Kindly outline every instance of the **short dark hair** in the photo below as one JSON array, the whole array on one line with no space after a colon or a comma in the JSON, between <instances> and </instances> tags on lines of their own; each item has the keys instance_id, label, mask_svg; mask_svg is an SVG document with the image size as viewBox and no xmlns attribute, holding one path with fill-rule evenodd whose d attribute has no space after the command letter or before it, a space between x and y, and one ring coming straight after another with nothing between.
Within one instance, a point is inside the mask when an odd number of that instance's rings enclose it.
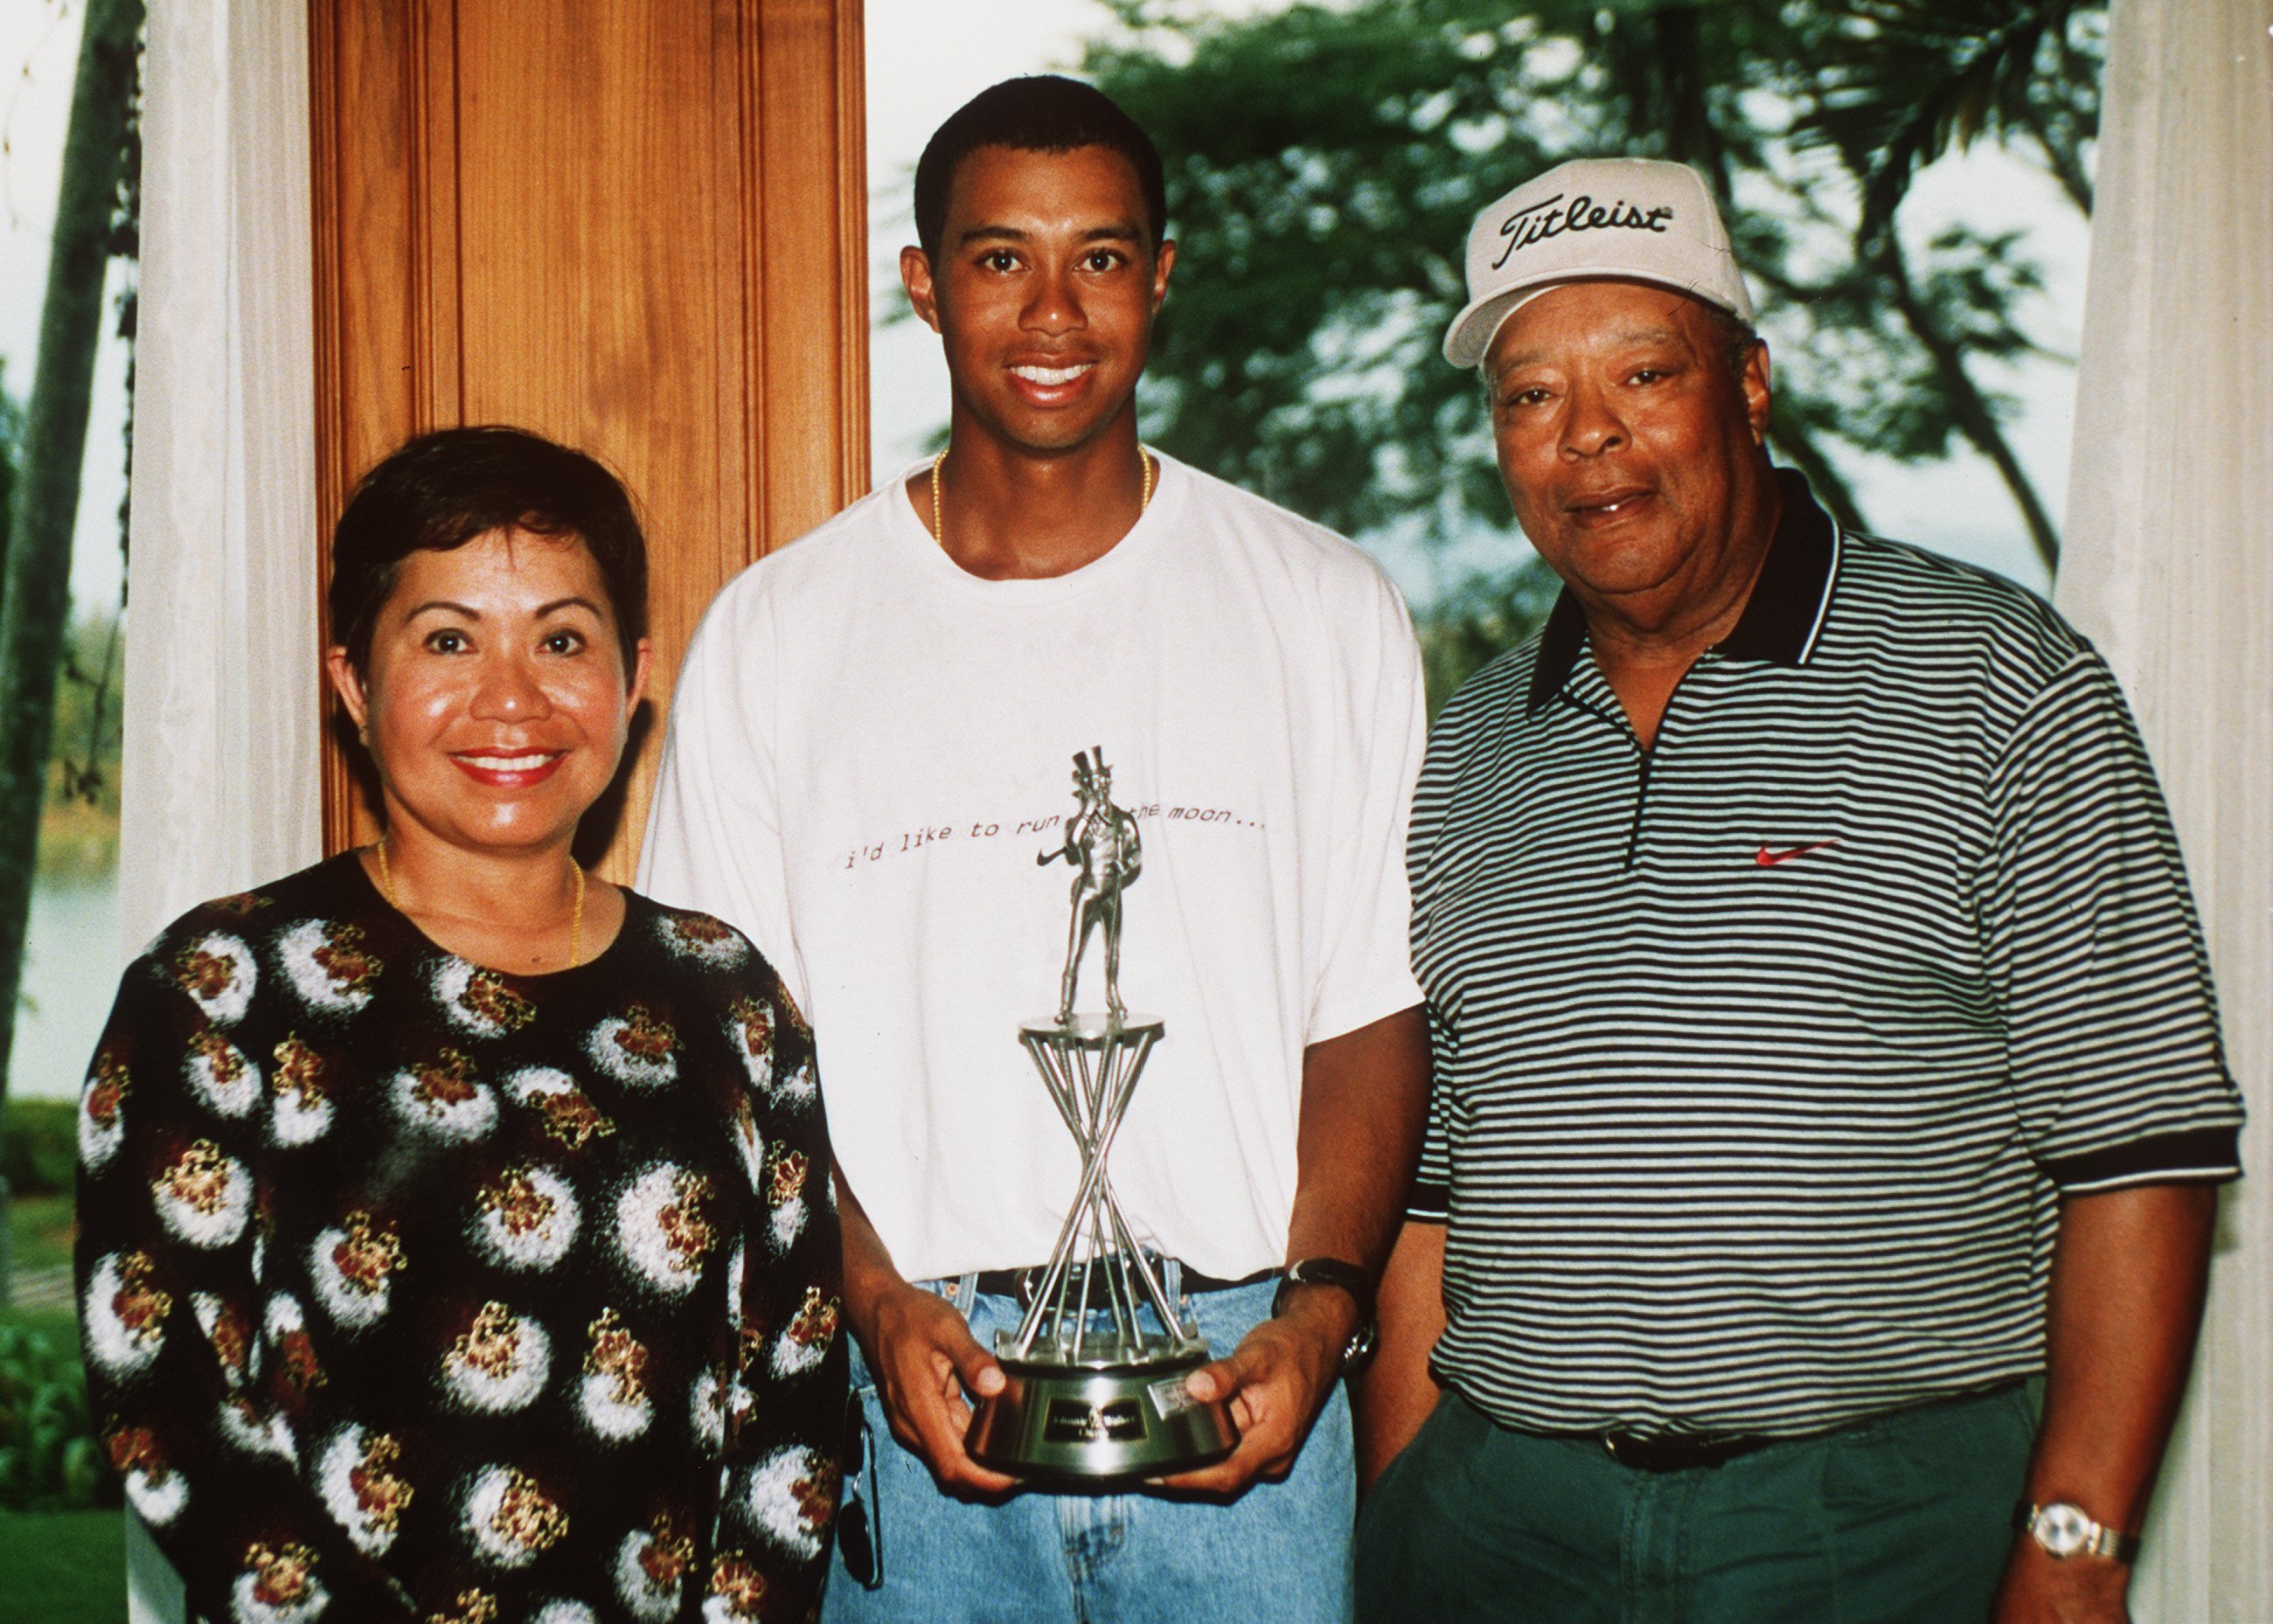
<instances>
[{"instance_id":1,"label":"short dark hair","mask_svg":"<svg viewBox=\"0 0 2273 1624\"><path fill-rule=\"evenodd\" d=\"M1142 128L1112 100L1087 84L1054 74L1008 79L981 92L949 117L933 135L918 162L914 189L914 217L919 243L926 255L936 264L943 236L949 195L955 175L966 157L983 147L1000 146L1019 151L1060 153L1097 145L1120 153L1134 167L1147 213L1151 242L1156 251L1166 238L1167 210L1163 167L1156 146Z\"/></svg>"},{"instance_id":2,"label":"short dark hair","mask_svg":"<svg viewBox=\"0 0 2273 1624\"><path fill-rule=\"evenodd\" d=\"M622 483L596 459L518 428L484 426L443 429L409 439L364 475L334 528L327 602L331 635L359 674L366 671L377 617L395 587L402 561L415 551L455 550L491 532L507 528L581 541L595 560L617 625L625 670L632 671L647 625L647 550L641 528Z\"/></svg>"},{"instance_id":3,"label":"short dark hair","mask_svg":"<svg viewBox=\"0 0 2273 1624\"><path fill-rule=\"evenodd\" d=\"M1722 346L1722 355L1741 392L1744 370L1754 350L1763 342L1755 326L1734 311L1706 300L1699 300Z\"/></svg>"}]
</instances>

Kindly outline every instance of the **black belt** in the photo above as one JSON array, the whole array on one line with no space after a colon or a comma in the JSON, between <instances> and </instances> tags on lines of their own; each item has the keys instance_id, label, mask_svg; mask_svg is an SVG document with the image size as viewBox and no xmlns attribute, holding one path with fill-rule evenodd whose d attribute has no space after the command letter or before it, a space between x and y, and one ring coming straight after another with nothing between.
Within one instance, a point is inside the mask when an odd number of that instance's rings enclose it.
<instances>
[{"instance_id":1,"label":"black belt","mask_svg":"<svg viewBox=\"0 0 2273 1624\"><path fill-rule=\"evenodd\" d=\"M1747 1434L1716 1437L1679 1434L1609 1433L1587 1435L1620 1464L1651 1472L1661 1473L1720 1466L1727 1462L1777 1443L1797 1441L1808 1434L1789 1436Z\"/></svg>"},{"instance_id":2,"label":"black belt","mask_svg":"<svg viewBox=\"0 0 2273 1624\"><path fill-rule=\"evenodd\" d=\"M1017 1269L989 1269L977 1272L975 1289L978 1292L1013 1298L1024 1306L1031 1306L1033 1288L1046 1276L1046 1266L1039 1265ZM1242 1288L1272 1279L1283 1273L1282 1268L1264 1268L1241 1278L1227 1280L1210 1276L1185 1265L1182 1267L1181 1285L1184 1295L1199 1295ZM1157 1277L1164 1271L1168 1260L1150 1258ZM1069 1273L1077 1273L1083 1265L1074 1265Z\"/></svg>"},{"instance_id":3,"label":"black belt","mask_svg":"<svg viewBox=\"0 0 2273 1624\"><path fill-rule=\"evenodd\" d=\"M1595 1444L1622 1465L1655 1474L1714 1467L1774 1445L1806 1442L1905 1413L1944 1404L1969 1402L1998 1393L2018 1383L2001 1383L1897 1406L1827 1427L1797 1433L1711 1435L1682 1433L1557 1433L1538 1435Z\"/></svg>"}]
</instances>

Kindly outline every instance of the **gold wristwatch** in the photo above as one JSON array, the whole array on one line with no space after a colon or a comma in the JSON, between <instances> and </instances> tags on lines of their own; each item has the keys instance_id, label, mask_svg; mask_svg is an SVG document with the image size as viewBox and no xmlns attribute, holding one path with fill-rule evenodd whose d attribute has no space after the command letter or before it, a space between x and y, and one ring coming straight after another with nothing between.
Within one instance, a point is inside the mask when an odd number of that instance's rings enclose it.
<instances>
[{"instance_id":1,"label":"gold wristwatch","mask_svg":"<svg viewBox=\"0 0 2273 1624\"><path fill-rule=\"evenodd\" d=\"M2092 1555L2127 1565L2134 1560L2141 1546L2141 1536L2108 1528L2071 1501L2055 1501L2039 1504L2024 1501L2016 1506L2013 1523L2017 1530L2027 1532L2042 1549L2056 1559L2065 1560L2078 1555Z\"/></svg>"}]
</instances>

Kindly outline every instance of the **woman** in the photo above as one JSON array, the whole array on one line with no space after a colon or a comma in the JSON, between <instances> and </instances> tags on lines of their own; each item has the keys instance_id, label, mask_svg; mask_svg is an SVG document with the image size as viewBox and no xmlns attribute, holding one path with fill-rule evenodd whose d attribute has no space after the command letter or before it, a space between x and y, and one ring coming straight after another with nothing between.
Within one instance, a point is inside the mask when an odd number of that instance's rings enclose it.
<instances>
[{"instance_id":1,"label":"woman","mask_svg":"<svg viewBox=\"0 0 2273 1624\"><path fill-rule=\"evenodd\" d=\"M334 533L329 675L377 769L386 831L377 844L185 915L129 969L81 1103L79 1269L85 1351L99 1426L131 1499L185 1579L192 1612L245 1624L799 1618L814 1610L835 1504L844 1373L837 1336L839 1249L809 1031L768 965L736 932L587 877L570 853L579 819L612 780L647 673L644 543L622 488L593 460L511 429L458 429L414 439L365 476Z\"/></svg>"}]
</instances>

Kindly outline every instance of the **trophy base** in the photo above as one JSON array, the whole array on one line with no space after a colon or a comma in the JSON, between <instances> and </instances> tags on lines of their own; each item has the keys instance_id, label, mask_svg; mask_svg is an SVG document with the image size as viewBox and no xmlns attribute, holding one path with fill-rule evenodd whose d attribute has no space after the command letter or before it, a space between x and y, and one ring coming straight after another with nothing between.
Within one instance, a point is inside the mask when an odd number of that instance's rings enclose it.
<instances>
[{"instance_id":1,"label":"trophy base","mask_svg":"<svg viewBox=\"0 0 2273 1624\"><path fill-rule=\"evenodd\" d=\"M1204 1351L1170 1359L1087 1367L1007 1358L999 1361L1008 1383L1001 1394L979 1401L966 1441L971 1456L984 1466L1029 1479L1054 1479L1089 1489L1119 1481L1155 1478L1212 1463L1232 1453L1240 1433L1226 1403L1195 1401L1184 1389L1184 1377L1207 1360Z\"/></svg>"}]
</instances>

